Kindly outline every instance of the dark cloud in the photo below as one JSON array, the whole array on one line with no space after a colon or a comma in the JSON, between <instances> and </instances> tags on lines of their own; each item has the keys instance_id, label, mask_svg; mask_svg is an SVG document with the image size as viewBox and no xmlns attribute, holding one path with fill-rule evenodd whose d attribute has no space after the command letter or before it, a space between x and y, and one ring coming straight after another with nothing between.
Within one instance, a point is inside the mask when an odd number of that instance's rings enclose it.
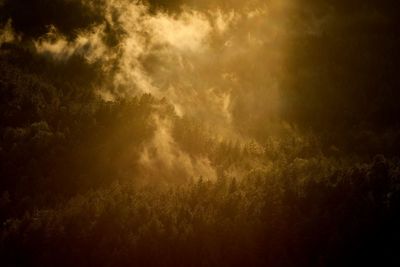
<instances>
[{"instance_id":1,"label":"dark cloud","mask_svg":"<svg viewBox=\"0 0 400 267\"><path fill-rule=\"evenodd\" d=\"M326 1L306 1L305 5L296 13L304 15L293 18L293 29L298 32L292 36L288 43L290 47L286 59L286 72L281 81L288 118L304 126L310 126L322 129L347 129L362 124L366 124L370 127L386 128L397 124L400 111L395 99L400 99L399 84L400 55L396 47L400 47L399 32L399 18L392 13L395 8L393 1Z\"/></svg>"},{"instance_id":2,"label":"dark cloud","mask_svg":"<svg viewBox=\"0 0 400 267\"><path fill-rule=\"evenodd\" d=\"M0 16L3 20L12 19L13 25L18 32L23 32L25 36L34 37L38 37L46 33L49 25L54 25L65 34L73 37L78 29L85 28L94 23L99 23L102 19L101 14L98 14L93 8L88 5L83 4L81 0L5 0L3 5L0 9Z\"/></svg>"}]
</instances>

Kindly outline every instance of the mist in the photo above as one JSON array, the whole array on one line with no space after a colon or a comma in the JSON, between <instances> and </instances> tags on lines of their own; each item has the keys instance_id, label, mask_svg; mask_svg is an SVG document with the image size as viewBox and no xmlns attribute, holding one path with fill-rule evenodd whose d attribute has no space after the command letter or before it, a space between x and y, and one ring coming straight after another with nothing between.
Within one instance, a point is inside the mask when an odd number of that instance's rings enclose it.
<instances>
[{"instance_id":1,"label":"mist","mask_svg":"<svg viewBox=\"0 0 400 267\"><path fill-rule=\"evenodd\" d=\"M61 31L62 27L53 24L47 25L48 32L31 40L33 44L35 53L59 62L65 62L75 55L82 57L89 64L100 64L102 81L94 81L93 90L107 101L121 97L131 97L149 93L160 99L165 98L173 106L177 116L190 118L198 121L212 132L213 137L235 142L248 142L254 140L255 136L251 129L261 119L276 118L280 111L279 71L282 67L285 47L284 42L286 32L281 14L286 7L274 4L270 6L260 3L225 9L217 5L209 8L202 8L183 6L176 10L151 10L149 5L145 3L119 0L101 3L89 2L81 2L82 8L94 9L97 17L101 18L101 23L94 23L87 27L78 28L72 37ZM215 172L210 165L207 171L199 171L205 167L196 168L186 162L193 160L207 166L208 159L197 158L182 151L172 151L166 148L174 141L172 136L165 137L172 129L166 129L168 123L158 127L154 135L159 149L150 156L148 152L151 148L143 148L142 162L160 164L171 167L171 161L185 169L180 171L186 176L200 177ZM268 131L273 131L276 126L271 123ZM211 179L215 180L215 174L211 174ZM149 169L159 169L156 165ZM110 44L109 39L115 40Z\"/></svg>"}]
</instances>

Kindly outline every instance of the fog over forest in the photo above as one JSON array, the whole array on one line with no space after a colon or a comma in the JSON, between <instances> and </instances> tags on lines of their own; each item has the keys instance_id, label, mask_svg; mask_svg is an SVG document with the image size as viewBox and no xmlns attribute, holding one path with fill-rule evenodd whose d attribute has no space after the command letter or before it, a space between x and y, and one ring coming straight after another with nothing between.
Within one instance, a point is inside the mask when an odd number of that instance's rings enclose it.
<instances>
[{"instance_id":1,"label":"fog over forest","mask_svg":"<svg viewBox=\"0 0 400 267\"><path fill-rule=\"evenodd\" d=\"M398 266L400 249L400 17L395 0L324 0L170 0L0 0L0 266L370 266Z\"/></svg>"}]
</instances>

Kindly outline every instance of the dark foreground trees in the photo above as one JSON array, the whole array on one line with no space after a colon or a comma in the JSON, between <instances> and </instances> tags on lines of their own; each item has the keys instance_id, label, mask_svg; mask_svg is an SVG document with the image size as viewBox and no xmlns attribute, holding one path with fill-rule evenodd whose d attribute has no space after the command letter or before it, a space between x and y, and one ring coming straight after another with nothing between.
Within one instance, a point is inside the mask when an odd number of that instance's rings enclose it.
<instances>
[{"instance_id":1,"label":"dark foreground trees","mask_svg":"<svg viewBox=\"0 0 400 267\"><path fill-rule=\"evenodd\" d=\"M388 160L377 156L372 163L350 168L332 170L329 175L317 175L307 179L298 166L292 165L285 169L277 163L274 173L253 173L240 180L219 179L215 183L203 180L179 186L136 187L131 183L116 183L105 189L87 192L51 209L37 209L3 223L0 249L3 266L227 266L397 266L400 236L399 228L400 188L399 163L395 160ZM1 206L7 208L7 196L3 195Z\"/></svg>"}]
</instances>

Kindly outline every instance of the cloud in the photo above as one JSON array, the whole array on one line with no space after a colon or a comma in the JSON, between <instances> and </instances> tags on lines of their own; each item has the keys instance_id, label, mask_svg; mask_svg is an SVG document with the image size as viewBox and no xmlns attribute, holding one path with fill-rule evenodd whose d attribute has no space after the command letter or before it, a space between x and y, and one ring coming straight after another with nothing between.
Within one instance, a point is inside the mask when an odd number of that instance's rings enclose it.
<instances>
[{"instance_id":1,"label":"cloud","mask_svg":"<svg viewBox=\"0 0 400 267\"><path fill-rule=\"evenodd\" d=\"M16 32L20 32L24 34L24 38L36 38L46 33L48 25L53 25L59 29L62 33L70 38L74 38L77 30L86 28L93 24L101 23L102 17L98 10L103 0L17 0L3 0L0 6L0 23L4 20L11 18Z\"/></svg>"},{"instance_id":2,"label":"cloud","mask_svg":"<svg viewBox=\"0 0 400 267\"><path fill-rule=\"evenodd\" d=\"M146 22L146 26L148 26L151 32L152 38L153 45L162 44L166 44L178 50L186 50L199 52L201 50L207 48L207 38L210 34L211 28L210 22L205 15L194 11L186 11L177 16L167 16L162 13L158 13L154 16L150 16Z\"/></svg>"},{"instance_id":3,"label":"cloud","mask_svg":"<svg viewBox=\"0 0 400 267\"><path fill-rule=\"evenodd\" d=\"M17 42L20 40L20 36L15 33L12 26L12 21L10 18L2 28L0 24L0 46L4 43L10 43Z\"/></svg>"},{"instance_id":4,"label":"cloud","mask_svg":"<svg viewBox=\"0 0 400 267\"><path fill-rule=\"evenodd\" d=\"M102 66L104 82L97 93L109 102L118 97L150 93L159 98L165 97L174 107L177 114L199 121L219 138L238 141L253 139L251 129L279 110L279 87L276 76L282 66L283 42L285 27L279 16L282 6L268 6L260 2L251 2L248 6L235 1L236 8L224 8L217 6L210 8L195 8L189 5L173 12L160 10L151 10L149 6L140 2L124 0L114 0L99 2L86 0L85 5L97 10L103 21L77 31L74 38L66 36L54 26L50 27L47 33L34 41L36 52L53 57L56 60L66 60L74 54L82 55L89 62L97 62ZM158 169L167 176L174 173L178 176L215 178L215 172L207 158L194 157L180 150L171 135L171 122L155 117L157 129L153 140L144 149L140 162L149 174ZM248 123L237 123L242 120Z\"/></svg>"},{"instance_id":5,"label":"cloud","mask_svg":"<svg viewBox=\"0 0 400 267\"><path fill-rule=\"evenodd\" d=\"M89 63L96 61L100 59L104 61L107 57L106 47L102 39L104 36L104 28L100 26L93 27L88 30L80 31L77 36L73 41L69 41L66 36L59 32L57 28L50 25L48 33L34 41L34 45L38 54L45 54L50 56L57 60L66 60L74 54L79 54L86 58Z\"/></svg>"},{"instance_id":6,"label":"cloud","mask_svg":"<svg viewBox=\"0 0 400 267\"><path fill-rule=\"evenodd\" d=\"M146 144L140 158L139 162L142 168L142 175L149 180L157 181L162 180L170 182L181 182L195 180L199 179L201 177L208 180L215 181L217 177L216 172L209 159L204 157L193 157L179 149L178 145L174 140L171 133L172 124L169 120L158 116L154 116L154 121L156 125L156 131L152 140Z\"/></svg>"}]
</instances>

